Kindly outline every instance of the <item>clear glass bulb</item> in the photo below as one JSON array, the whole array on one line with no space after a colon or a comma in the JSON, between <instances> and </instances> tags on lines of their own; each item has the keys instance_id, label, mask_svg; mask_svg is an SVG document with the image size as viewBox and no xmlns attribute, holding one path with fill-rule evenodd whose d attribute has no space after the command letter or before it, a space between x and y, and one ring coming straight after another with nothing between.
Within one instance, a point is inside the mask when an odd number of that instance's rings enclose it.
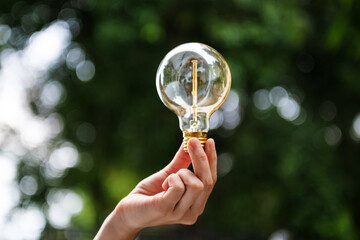
<instances>
[{"instance_id":1,"label":"clear glass bulb","mask_svg":"<svg viewBox=\"0 0 360 240\"><path fill-rule=\"evenodd\" d=\"M209 129L210 116L223 104L229 93L231 84L231 76L229 68L224 58L214 49L204 44L198 43L187 43L179 46L170 51L164 58L160 64L156 76L156 84L158 93L163 103L178 116L181 130L182 130L185 144L184 148L187 152L187 141L192 137L197 137L200 141L203 147L207 139L207 133Z\"/></svg>"}]
</instances>

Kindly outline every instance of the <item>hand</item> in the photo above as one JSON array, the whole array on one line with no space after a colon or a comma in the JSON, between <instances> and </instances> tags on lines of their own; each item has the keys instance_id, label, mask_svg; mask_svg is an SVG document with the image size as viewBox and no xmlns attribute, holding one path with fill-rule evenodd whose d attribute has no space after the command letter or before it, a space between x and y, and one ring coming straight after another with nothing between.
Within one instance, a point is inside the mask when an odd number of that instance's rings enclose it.
<instances>
[{"instance_id":1,"label":"hand","mask_svg":"<svg viewBox=\"0 0 360 240\"><path fill-rule=\"evenodd\" d=\"M205 152L196 138L191 138L188 143L188 148L189 154L185 153L182 145L170 164L160 171L152 175L140 182L128 196L121 200L113 212L108 216L95 239L134 239L138 232L143 228L153 226L179 223L189 225L195 223L199 215L204 211L205 205L217 179L217 159L214 141L210 138L206 144ZM187 169L192 161L194 173Z\"/></svg>"}]
</instances>

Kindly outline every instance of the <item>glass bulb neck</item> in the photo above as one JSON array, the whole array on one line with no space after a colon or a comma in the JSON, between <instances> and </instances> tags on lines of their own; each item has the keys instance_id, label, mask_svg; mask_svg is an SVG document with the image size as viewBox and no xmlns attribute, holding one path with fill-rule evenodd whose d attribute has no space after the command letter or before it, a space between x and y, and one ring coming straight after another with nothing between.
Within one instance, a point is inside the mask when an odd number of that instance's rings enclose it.
<instances>
[{"instance_id":1,"label":"glass bulb neck","mask_svg":"<svg viewBox=\"0 0 360 240\"><path fill-rule=\"evenodd\" d=\"M183 141L184 145L183 146L185 152L188 152L188 148L187 145L189 140L194 137L198 139L200 142L202 147L205 149L205 145L207 140L207 132L193 132L183 131Z\"/></svg>"}]
</instances>

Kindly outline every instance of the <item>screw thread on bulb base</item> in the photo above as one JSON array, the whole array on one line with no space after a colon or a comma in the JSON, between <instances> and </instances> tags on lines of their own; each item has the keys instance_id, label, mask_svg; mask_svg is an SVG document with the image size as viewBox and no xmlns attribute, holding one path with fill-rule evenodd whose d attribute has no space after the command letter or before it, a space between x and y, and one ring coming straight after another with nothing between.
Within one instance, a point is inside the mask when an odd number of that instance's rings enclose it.
<instances>
[{"instance_id":1,"label":"screw thread on bulb base","mask_svg":"<svg viewBox=\"0 0 360 240\"><path fill-rule=\"evenodd\" d=\"M187 144L190 139L194 137L198 139L200 142L202 147L205 148L205 144L207 140L207 132L191 132L183 131L183 141L184 145L183 147L185 152L188 152L188 149Z\"/></svg>"}]
</instances>

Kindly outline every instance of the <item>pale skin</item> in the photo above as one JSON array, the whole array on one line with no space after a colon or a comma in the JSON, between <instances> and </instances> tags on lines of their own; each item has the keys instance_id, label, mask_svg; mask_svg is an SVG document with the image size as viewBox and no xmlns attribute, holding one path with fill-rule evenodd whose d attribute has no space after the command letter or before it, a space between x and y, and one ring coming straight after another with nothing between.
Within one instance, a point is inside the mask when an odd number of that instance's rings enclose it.
<instances>
[{"instance_id":1,"label":"pale skin","mask_svg":"<svg viewBox=\"0 0 360 240\"><path fill-rule=\"evenodd\" d=\"M165 168L141 181L133 190L130 194L120 201L112 213L107 217L99 231L95 237L95 240L127 240L134 239L140 230L147 227L172 224L181 224L190 225L195 223L199 215L203 213L206 203L217 179L217 158L214 140L212 139L207 140L205 150L201 147L200 142L195 138L191 138L188 143L188 153L184 152L182 145L174 158ZM192 162L194 172L187 169Z\"/></svg>"}]
</instances>

